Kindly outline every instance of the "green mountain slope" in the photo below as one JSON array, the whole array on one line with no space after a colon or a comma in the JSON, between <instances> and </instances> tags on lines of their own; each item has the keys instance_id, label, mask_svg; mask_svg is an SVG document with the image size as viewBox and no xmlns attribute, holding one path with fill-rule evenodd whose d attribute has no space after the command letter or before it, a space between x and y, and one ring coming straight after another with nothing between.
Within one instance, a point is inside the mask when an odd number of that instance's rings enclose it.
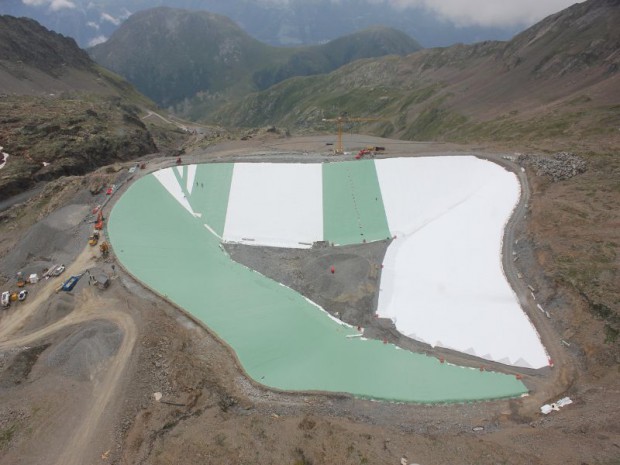
<instances>
[{"instance_id":1,"label":"green mountain slope","mask_svg":"<svg viewBox=\"0 0 620 465\"><path fill-rule=\"evenodd\" d=\"M589 0L547 18L508 42L485 42L469 46L459 45L447 48L428 49L406 56L357 61L327 75L290 79L223 109L213 116L220 123L239 126L284 125L291 127L332 130L320 120L346 112L354 116L370 116L383 118L367 127L374 134L415 140L478 141L488 140L510 142L545 141L561 135L565 143L603 143L618 146L617 128L620 124L620 56L617 52L620 48L620 3L609 0Z\"/></svg>"},{"instance_id":2,"label":"green mountain slope","mask_svg":"<svg viewBox=\"0 0 620 465\"><path fill-rule=\"evenodd\" d=\"M297 51L282 65L264 69L256 72L253 77L254 82L259 90L264 90L291 77L313 75L327 73L356 60L366 58L379 57L387 55L399 55L403 56L421 49L420 45L413 39L404 33L394 29L383 27L374 27L329 42L322 46L310 47Z\"/></svg>"},{"instance_id":3,"label":"green mountain slope","mask_svg":"<svg viewBox=\"0 0 620 465\"><path fill-rule=\"evenodd\" d=\"M197 106L206 111L222 101L237 98L253 91L267 88L276 83L293 76L308 75L328 72L359 58L392 54L405 55L421 48L414 40L402 33L388 28L374 28L318 46L299 48L272 47L250 37L228 18L203 11L193 12L168 8L157 8L134 14L118 29L108 41L90 49L91 56L100 64L122 75L148 96L164 107L177 106L177 110L186 113L188 106Z\"/></svg>"}]
</instances>

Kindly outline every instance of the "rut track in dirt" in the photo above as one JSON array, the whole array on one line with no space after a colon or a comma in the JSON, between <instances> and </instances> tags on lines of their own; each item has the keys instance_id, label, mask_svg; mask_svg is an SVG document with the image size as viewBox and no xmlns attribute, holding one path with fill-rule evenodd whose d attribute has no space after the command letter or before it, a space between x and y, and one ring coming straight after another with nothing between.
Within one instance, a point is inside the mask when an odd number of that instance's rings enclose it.
<instances>
[{"instance_id":1,"label":"rut track in dirt","mask_svg":"<svg viewBox=\"0 0 620 465\"><path fill-rule=\"evenodd\" d=\"M0 330L0 350L26 346L52 335L66 328L81 325L94 321L105 321L113 323L122 331L123 336L122 341L116 353L107 363L105 374L95 383L90 407L75 425L73 435L66 443L61 456L55 460L50 457L50 463L61 465L81 465L86 463L91 451L91 444L107 409L111 401L117 394L117 388L124 372L131 359L137 336L137 329L131 315L111 307L122 305L110 299L105 299L95 294L92 288L81 291L75 310L63 318L30 334L12 336L20 330L27 321L57 289L58 281L48 282L18 313L13 313ZM67 269L67 275L75 274L87 269L92 262L92 248L88 245Z\"/></svg>"}]
</instances>

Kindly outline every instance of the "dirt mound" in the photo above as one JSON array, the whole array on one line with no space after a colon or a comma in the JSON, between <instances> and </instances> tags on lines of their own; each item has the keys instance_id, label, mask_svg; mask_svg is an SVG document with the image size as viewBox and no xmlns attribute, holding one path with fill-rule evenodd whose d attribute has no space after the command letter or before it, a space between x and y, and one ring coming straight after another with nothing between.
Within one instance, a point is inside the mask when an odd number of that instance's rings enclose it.
<instances>
[{"instance_id":1,"label":"dirt mound","mask_svg":"<svg viewBox=\"0 0 620 465\"><path fill-rule=\"evenodd\" d=\"M48 348L50 344L46 344L28 348L15 354L5 353L0 356L0 368L7 367L0 371L0 388L6 388L11 387L19 384L26 380L32 368L37 361L42 352Z\"/></svg>"},{"instance_id":2,"label":"dirt mound","mask_svg":"<svg viewBox=\"0 0 620 465\"><path fill-rule=\"evenodd\" d=\"M61 293L54 296L39 309L26 324L21 333L30 333L54 323L63 318L74 310L75 306L75 299L73 295L68 293Z\"/></svg>"},{"instance_id":3,"label":"dirt mound","mask_svg":"<svg viewBox=\"0 0 620 465\"><path fill-rule=\"evenodd\" d=\"M93 321L79 328L72 334L57 345L50 349L44 360L45 365L49 367L59 369L63 375L83 381L93 380L103 363L116 353L123 339L123 333L117 326L109 322L99 321Z\"/></svg>"},{"instance_id":4,"label":"dirt mound","mask_svg":"<svg viewBox=\"0 0 620 465\"><path fill-rule=\"evenodd\" d=\"M83 240L84 234L80 234L82 228L87 229L87 225L84 221L88 214L90 209L89 205L75 204L61 208L51 214L41 222L35 224L3 259L0 265L0 272L6 276L11 277L18 271L38 273L55 263L69 263L74 257L78 246L83 247Z\"/></svg>"}]
</instances>

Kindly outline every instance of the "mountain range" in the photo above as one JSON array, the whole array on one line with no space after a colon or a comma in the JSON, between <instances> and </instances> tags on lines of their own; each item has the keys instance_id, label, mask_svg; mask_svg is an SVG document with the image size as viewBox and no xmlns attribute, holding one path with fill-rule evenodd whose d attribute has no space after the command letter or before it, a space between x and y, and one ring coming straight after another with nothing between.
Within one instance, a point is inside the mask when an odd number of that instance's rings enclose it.
<instances>
[{"instance_id":1,"label":"mountain range","mask_svg":"<svg viewBox=\"0 0 620 465\"><path fill-rule=\"evenodd\" d=\"M190 113L199 114L195 107L202 108L202 113L220 101L267 88L290 77L326 73L357 59L394 54L405 55L421 48L417 42L402 32L382 27L371 28L321 45L298 48L274 47L253 39L228 18L208 12L196 12L162 7L135 13L116 31L108 41L92 48L89 53L99 63L125 77L146 95L164 107L174 107L182 103L193 107Z\"/></svg>"},{"instance_id":2,"label":"mountain range","mask_svg":"<svg viewBox=\"0 0 620 465\"><path fill-rule=\"evenodd\" d=\"M496 41L406 52L419 46L411 39L391 29L371 29L318 47L282 49L260 43L241 31L232 21L210 13L189 13L164 8L142 13L118 30L120 44L144 50L147 58L139 71L164 99L183 99L208 121L232 127L285 126L294 131L334 131L322 120L344 114L377 119L362 130L378 135L404 139L503 144L507 146L570 148L613 152L620 144L620 54L620 2L616 0L588 0L551 16L506 42ZM139 117L156 106L125 80L94 62L73 40L50 31L30 19L1 16L0 21L0 107L1 111L0 144L11 157L0 173L0 195L12 195L40 181L68 174L79 174L116 160L126 160L158 150L154 137ZM189 29L185 21L204 26L199 42L182 34ZM357 59L370 50L390 50L397 55ZM119 45L111 57L135 56ZM203 50L208 60L198 62L197 50ZM159 35L146 35L142 42L134 38L155 30ZM194 91L207 82L209 91ZM102 45L93 51L94 56L107 48ZM126 73L130 81L140 84L134 75ZM141 29L131 30L135 22Z\"/></svg>"},{"instance_id":3,"label":"mountain range","mask_svg":"<svg viewBox=\"0 0 620 465\"><path fill-rule=\"evenodd\" d=\"M468 142L484 140L525 143L560 138L568 144L587 146L589 142L609 141L609 150L620 146L618 131L620 124L620 27L620 3L616 0L590 0L554 14L506 42L497 41L422 50L404 57L387 57L357 61L328 74L288 80L221 109L211 118L219 123L237 126L281 125L299 129L330 130L321 120L345 113L354 116L373 116L382 120L366 126L376 135L413 140L438 140Z\"/></svg>"},{"instance_id":4,"label":"mountain range","mask_svg":"<svg viewBox=\"0 0 620 465\"><path fill-rule=\"evenodd\" d=\"M379 24L401 30L420 41L425 47L444 46L460 42L469 43L490 39L508 39L520 30L521 26L505 26L501 27L456 25L437 16L422 6L395 7L384 1L354 0L290 0L286 1L234 0L134 0L130 2L118 0L25 1L19 0L3 0L0 4L0 14L31 17L53 30L73 38L83 47L92 46L110 37L120 24L132 14L142 10L163 6L185 9L208 11L229 17L253 37L267 44L288 46L318 44Z\"/></svg>"}]
</instances>

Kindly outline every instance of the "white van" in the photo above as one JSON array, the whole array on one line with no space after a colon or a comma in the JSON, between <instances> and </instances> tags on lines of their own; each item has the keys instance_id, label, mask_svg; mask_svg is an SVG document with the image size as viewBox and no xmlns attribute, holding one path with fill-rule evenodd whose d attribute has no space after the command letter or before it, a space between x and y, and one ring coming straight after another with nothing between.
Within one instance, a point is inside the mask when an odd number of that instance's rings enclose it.
<instances>
[{"instance_id":1,"label":"white van","mask_svg":"<svg viewBox=\"0 0 620 465\"><path fill-rule=\"evenodd\" d=\"M10 304L10 294L8 291L4 291L1 296L0 303L2 307L8 307Z\"/></svg>"}]
</instances>

